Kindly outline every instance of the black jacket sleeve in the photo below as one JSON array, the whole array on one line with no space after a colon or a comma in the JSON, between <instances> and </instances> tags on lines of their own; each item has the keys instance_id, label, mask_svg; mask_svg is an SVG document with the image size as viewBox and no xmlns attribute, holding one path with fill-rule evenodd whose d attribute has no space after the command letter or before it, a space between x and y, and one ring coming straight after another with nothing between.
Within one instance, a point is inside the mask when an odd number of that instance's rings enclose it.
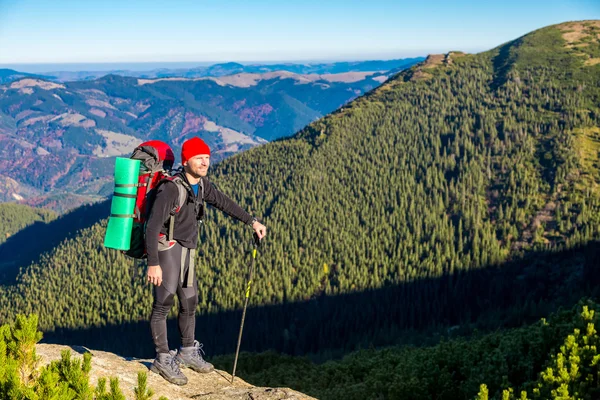
<instances>
[{"instance_id":1,"label":"black jacket sleeve","mask_svg":"<svg viewBox=\"0 0 600 400\"><path fill-rule=\"evenodd\" d=\"M251 224L253 217L232 200L213 186L206 177L203 178L204 194L204 201L222 211L228 215L246 224Z\"/></svg>"},{"instance_id":2,"label":"black jacket sleeve","mask_svg":"<svg viewBox=\"0 0 600 400\"><path fill-rule=\"evenodd\" d=\"M174 209L178 201L179 193L175 183L171 182L166 182L159 185L146 225L146 247L148 259L148 266L159 265L158 250L158 241L161 230L170 216L170 212Z\"/></svg>"}]
</instances>

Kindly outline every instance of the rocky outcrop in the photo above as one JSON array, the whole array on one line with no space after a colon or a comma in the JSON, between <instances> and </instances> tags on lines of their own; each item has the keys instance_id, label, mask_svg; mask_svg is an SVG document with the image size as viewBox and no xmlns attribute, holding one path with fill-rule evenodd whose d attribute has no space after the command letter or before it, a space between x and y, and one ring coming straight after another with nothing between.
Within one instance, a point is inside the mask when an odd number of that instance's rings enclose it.
<instances>
[{"instance_id":1,"label":"rocky outcrop","mask_svg":"<svg viewBox=\"0 0 600 400\"><path fill-rule=\"evenodd\" d=\"M46 344L38 344L36 349L43 365L59 359L62 351L68 349L76 357L82 358L83 354L88 351L92 354L92 366L90 374L90 383L95 386L100 378L119 377L120 387L127 399L134 399L134 389L137 385L137 372L146 370L148 378L148 385L155 393L152 399L157 399L161 396L165 396L170 400L196 399L217 400L234 399L247 400L314 399L309 396L287 388L276 388L256 387L236 377L232 385L230 381L231 376L228 372L217 370L208 374L200 374L188 369L183 370L189 381L187 385L181 386L170 384L157 374L148 371L153 360L147 359L126 358L107 352L92 350L79 346L69 346Z\"/></svg>"}]
</instances>

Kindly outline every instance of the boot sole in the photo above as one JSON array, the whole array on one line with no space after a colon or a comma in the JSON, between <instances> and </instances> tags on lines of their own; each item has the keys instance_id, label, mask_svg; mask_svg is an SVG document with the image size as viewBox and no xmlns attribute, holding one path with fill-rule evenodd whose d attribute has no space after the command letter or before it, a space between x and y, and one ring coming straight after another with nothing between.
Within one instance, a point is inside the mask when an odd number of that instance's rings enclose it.
<instances>
[{"instance_id":1,"label":"boot sole","mask_svg":"<svg viewBox=\"0 0 600 400\"><path fill-rule=\"evenodd\" d=\"M164 379L173 384L175 384L181 386L187 384L187 380L172 378L168 377L153 364L150 368L151 371L158 374L164 378Z\"/></svg>"},{"instance_id":2,"label":"boot sole","mask_svg":"<svg viewBox=\"0 0 600 400\"><path fill-rule=\"evenodd\" d=\"M185 364L180 361L179 362L180 369L184 369L187 368L191 369L196 372L201 373L209 373L215 371L214 366L209 369L210 370L205 370L198 368L194 367L190 365Z\"/></svg>"},{"instance_id":3,"label":"boot sole","mask_svg":"<svg viewBox=\"0 0 600 400\"><path fill-rule=\"evenodd\" d=\"M195 368L190 366L189 368L196 372L201 373L209 373L214 371L214 367L208 370L198 369L200 368Z\"/></svg>"}]
</instances>

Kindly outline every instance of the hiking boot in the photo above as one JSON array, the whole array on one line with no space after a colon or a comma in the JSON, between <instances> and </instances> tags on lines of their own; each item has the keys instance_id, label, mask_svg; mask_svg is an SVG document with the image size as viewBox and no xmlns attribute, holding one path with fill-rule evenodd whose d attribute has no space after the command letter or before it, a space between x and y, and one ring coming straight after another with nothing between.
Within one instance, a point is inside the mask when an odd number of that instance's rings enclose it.
<instances>
[{"instance_id":1,"label":"hiking boot","mask_svg":"<svg viewBox=\"0 0 600 400\"><path fill-rule=\"evenodd\" d=\"M177 351L172 350L168 353L158 353L156 358L151 366L150 370L160 375L169 382L178 385L185 385L188 381L187 377L182 373L177 362L176 357Z\"/></svg>"},{"instance_id":2,"label":"hiking boot","mask_svg":"<svg viewBox=\"0 0 600 400\"><path fill-rule=\"evenodd\" d=\"M194 345L191 347L181 347L177 355L177 360L179 364L182 368L188 367L197 372L206 373L214 371L214 366L203 359L201 353L205 354L202 348L204 346L197 341L194 341Z\"/></svg>"}]
</instances>

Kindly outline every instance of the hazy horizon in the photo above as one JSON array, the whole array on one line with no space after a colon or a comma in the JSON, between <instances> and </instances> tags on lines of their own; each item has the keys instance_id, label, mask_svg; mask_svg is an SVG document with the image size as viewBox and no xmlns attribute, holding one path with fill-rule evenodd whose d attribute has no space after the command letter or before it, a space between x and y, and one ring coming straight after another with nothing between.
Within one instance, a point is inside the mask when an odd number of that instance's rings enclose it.
<instances>
[{"instance_id":1,"label":"hazy horizon","mask_svg":"<svg viewBox=\"0 0 600 400\"><path fill-rule=\"evenodd\" d=\"M185 69L208 66L233 62L244 65L262 65L285 64L313 64L347 62L384 61L421 57L426 57L426 54L412 56L387 58L339 59L307 60L251 61L186 61L178 62L168 61L162 62L158 61L140 62L93 62L87 63L83 62L71 63L0 63L0 69L12 69L20 72L33 73L68 72L75 72L86 71L91 72L120 70L127 71L144 72L159 69Z\"/></svg>"}]
</instances>

